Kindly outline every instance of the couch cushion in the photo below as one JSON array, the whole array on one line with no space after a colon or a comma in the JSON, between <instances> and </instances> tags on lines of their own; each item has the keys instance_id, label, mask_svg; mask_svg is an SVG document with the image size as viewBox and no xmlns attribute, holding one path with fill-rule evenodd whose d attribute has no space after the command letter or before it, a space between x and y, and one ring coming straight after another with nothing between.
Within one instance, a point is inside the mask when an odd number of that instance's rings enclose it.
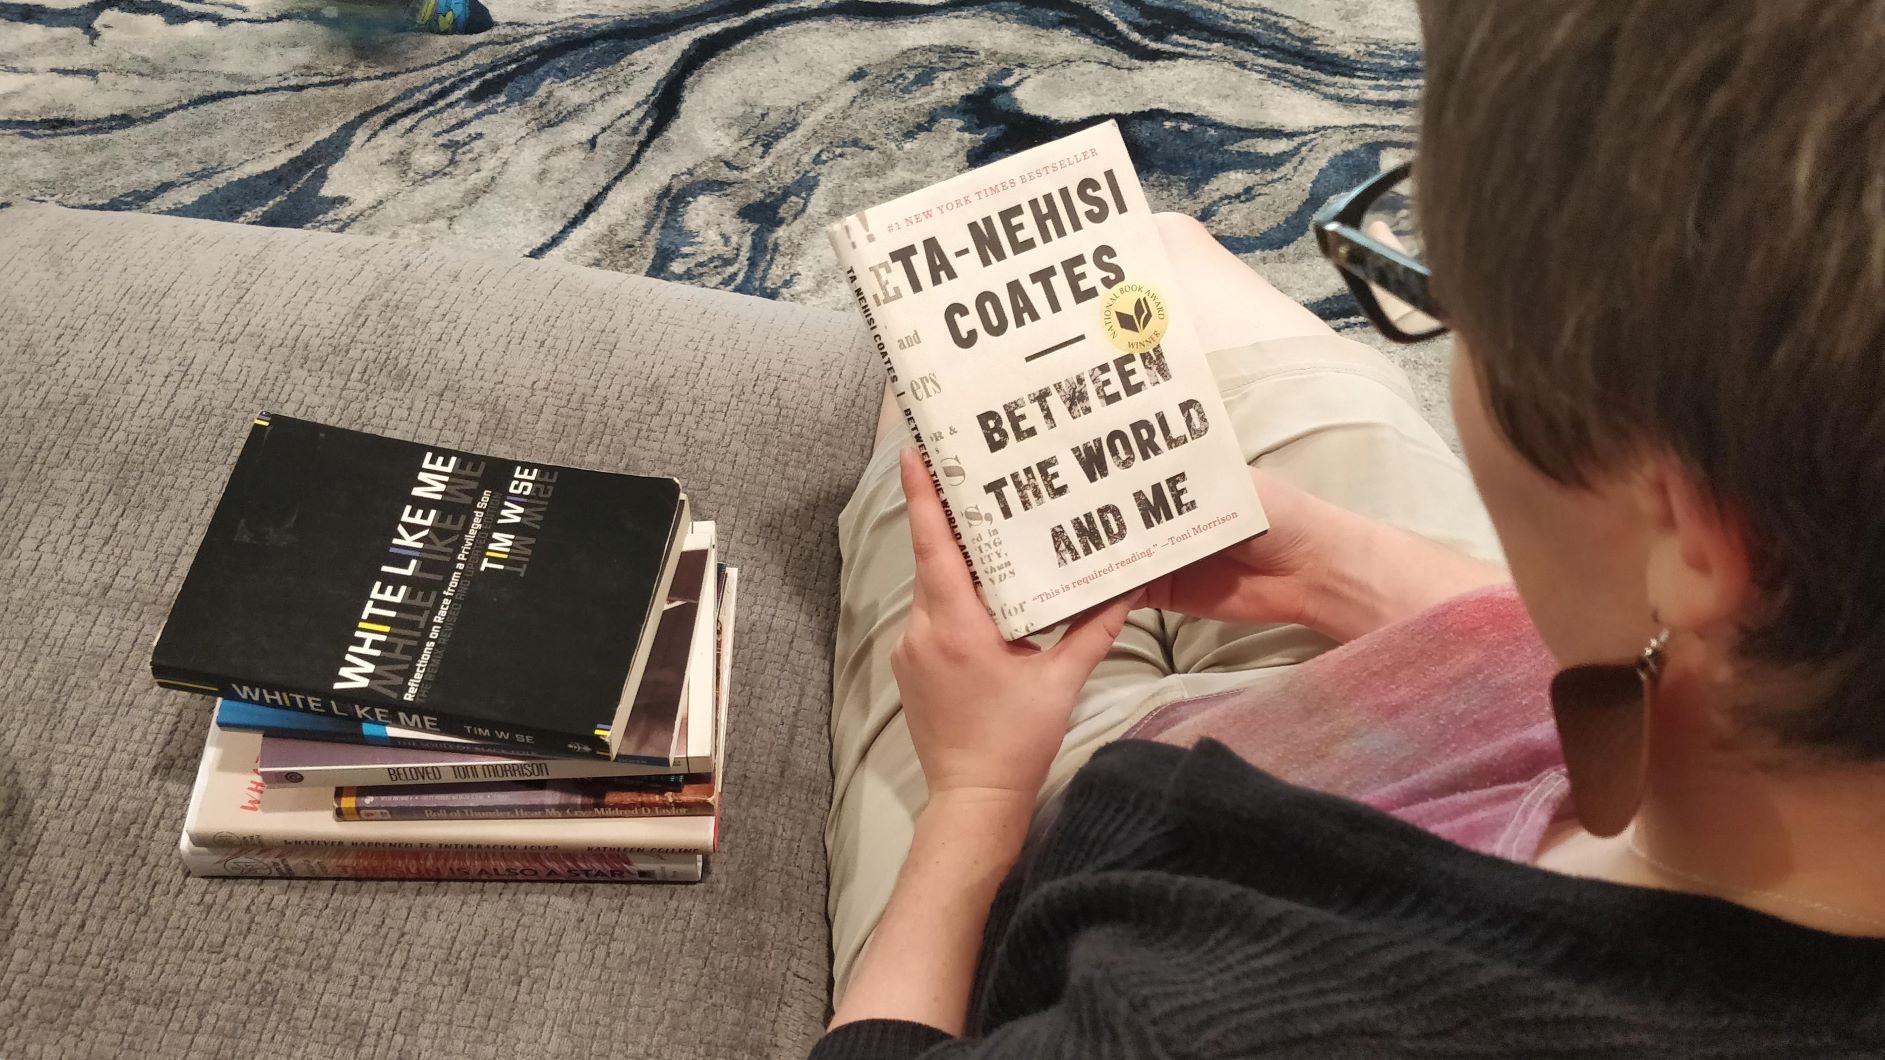
<instances>
[{"instance_id":1,"label":"couch cushion","mask_svg":"<svg viewBox=\"0 0 1885 1060\"><path fill-rule=\"evenodd\" d=\"M144 216L19 207L0 210L0 855L5 941L0 1055L298 1056L792 1055L816 1038L827 1000L822 819L828 799L827 707L837 568L834 520L866 455L879 383L854 317L628 276L440 247ZM743 569L722 844L706 882L692 886L187 880L174 851L210 701L153 687L146 656L254 411L265 409L478 451L681 478L701 517L718 519L725 556Z\"/></svg>"}]
</instances>

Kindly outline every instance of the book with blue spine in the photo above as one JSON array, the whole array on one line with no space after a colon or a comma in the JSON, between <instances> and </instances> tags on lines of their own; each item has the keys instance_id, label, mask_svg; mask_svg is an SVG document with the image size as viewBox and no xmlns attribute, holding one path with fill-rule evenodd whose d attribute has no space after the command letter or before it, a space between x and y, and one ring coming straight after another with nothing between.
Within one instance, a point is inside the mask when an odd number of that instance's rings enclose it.
<instances>
[{"instance_id":1,"label":"book with blue spine","mask_svg":"<svg viewBox=\"0 0 1885 1060\"><path fill-rule=\"evenodd\" d=\"M214 713L215 724L224 728L306 741L319 741L421 751L522 756L515 744L481 741L364 721L360 721L223 698L217 701Z\"/></svg>"},{"instance_id":2,"label":"book with blue spine","mask_svg":"<svg viewBox=\"0 0 1885 1060\"><path fill-rule=\"evenodd\" d=\"M516 754L508 745L430 738L426 734L371 724L356 724L230 700L221 700L216 711L217 727L262 735L261 774L269 785L338 786L635 777L679 779L711 774L707 771L677 771L672 765L598 759L585 756L549 758Z\"/></svg>"}]
</instances>

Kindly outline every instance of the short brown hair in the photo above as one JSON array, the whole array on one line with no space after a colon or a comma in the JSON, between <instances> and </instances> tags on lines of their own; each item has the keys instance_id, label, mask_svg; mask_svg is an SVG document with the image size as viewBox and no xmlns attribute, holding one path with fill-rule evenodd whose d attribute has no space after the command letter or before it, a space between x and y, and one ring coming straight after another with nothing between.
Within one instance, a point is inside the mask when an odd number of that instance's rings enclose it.
<instances>
[{"instance_id":1,"label":"short brown hair","mask_svg":"<svg viewBox=\"0 0 1885 1060\"><path fill-rule=\"evenodd\" d=\"M1809 703L1744 704L1744 716L1790 745L1866 760L1885 759L1885 77L1885 6L1870 0L1513 0L1421 0L1428 70L1417 164L1423 241L1437 300L1468 345L1496 423L1523 456L1557 481L1579 485L1645 451L1669 451L1749 530L1763 606L1743 627L1739 655L1762 670L1808 675Z\"/></svg>"}]
</instances>

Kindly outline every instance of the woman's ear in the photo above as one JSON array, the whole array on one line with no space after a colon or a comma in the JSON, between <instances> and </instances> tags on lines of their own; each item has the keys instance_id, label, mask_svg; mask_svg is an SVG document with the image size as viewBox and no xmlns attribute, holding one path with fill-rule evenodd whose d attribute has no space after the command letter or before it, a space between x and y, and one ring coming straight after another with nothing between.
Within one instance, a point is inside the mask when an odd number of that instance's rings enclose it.
<instances>
[{"instance_id":1,"label":"woman's ear","mask_svg":"<svg viewBox=\"0 0 1885 1060\"><path fill-rule=\"evenodd\" d=\"M1728 649L1753 597L1753 563L1746 528L1738 513L1728 509L1698 487L1688 472L1673 458L1653 459L1645 469L1640 486L1648 536L1646 580L1647 601L1660 624L1702 641L1726 640Z\"/></svg>"}]
</instances>

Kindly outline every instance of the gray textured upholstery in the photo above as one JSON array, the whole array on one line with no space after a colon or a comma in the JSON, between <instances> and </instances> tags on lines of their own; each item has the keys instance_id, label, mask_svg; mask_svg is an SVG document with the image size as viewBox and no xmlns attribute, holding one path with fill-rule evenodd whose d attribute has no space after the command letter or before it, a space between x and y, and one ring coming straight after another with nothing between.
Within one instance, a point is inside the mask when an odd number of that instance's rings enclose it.
<instances>
[{"instance_id":1,"label":"gray textured upholstery","mask_svg":"<svg viewBox=\"0 0 1885 1060\"><path fill-rule=\"evenodd\" d=\"M817 1035L827 998L822 817L829 798L826 722L837 566L834 520L866 455L878 383L853 317L598 271L429 246L133 215L0 208L0 840L4 980L0 987L0 1057L768 1056L801 1053ZM147 654L254 411L264 409L500 454L679 477L743 573L722 847L704 884L661 886L197 880L181 877L174 850L210 702L151 685Z\"/></svg>"}]
</instances>

